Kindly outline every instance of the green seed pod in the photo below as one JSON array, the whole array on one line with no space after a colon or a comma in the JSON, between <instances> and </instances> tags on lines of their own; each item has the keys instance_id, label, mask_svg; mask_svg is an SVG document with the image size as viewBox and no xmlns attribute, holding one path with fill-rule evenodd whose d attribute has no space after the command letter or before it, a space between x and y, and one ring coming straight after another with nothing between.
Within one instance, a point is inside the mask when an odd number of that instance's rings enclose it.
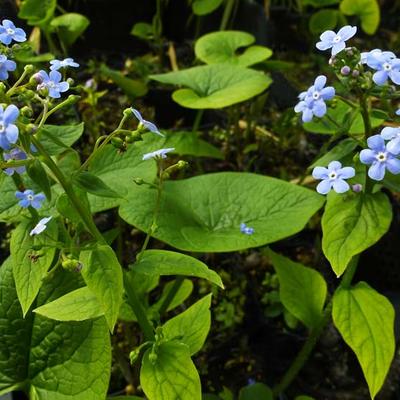
<instances>
[{"instance_id":1,"label":"green seed pod","mask_svg":"<svg viewBox=\"0 0 400 400\"><path fill-rule=\"evenodd\" d=\"M112 145L117 148L120 149L124 148L124 142L121 138L117 137L113 137L111 140Z\"/></svg>"},{"instance_id":2,"label":"green seed pod","mask_svg":"<svg viewBox=\"0 0 400 400\"><path fill-rule=\"evenodd\" d=\"M33 110L28 106L25 106L20 109L21 116L22 115L28 118L31 118L33 114Z\"/></svg>"}]
</instances>

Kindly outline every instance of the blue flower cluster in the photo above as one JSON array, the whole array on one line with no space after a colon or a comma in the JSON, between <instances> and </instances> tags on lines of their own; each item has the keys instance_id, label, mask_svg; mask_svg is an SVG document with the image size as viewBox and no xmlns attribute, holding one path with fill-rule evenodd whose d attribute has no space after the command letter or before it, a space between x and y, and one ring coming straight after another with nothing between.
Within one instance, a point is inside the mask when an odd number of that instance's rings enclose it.
<instances>
[{"instance_id":1,"label":"blue flower cluster","mask_svg":"<svg viewBox=\"0 0 400 400\"><path fill-rule=\"evenodd\" d=\"M373 80L377 85L382 86L388 81L389 77L394 84L400 85L400 59L396 57L394 53L390 51L383 51L379 49L375 49L368 52L361 53L361 58L360 62L366 65L376 71L373 75Z\"/></svg>"}]
</instances>

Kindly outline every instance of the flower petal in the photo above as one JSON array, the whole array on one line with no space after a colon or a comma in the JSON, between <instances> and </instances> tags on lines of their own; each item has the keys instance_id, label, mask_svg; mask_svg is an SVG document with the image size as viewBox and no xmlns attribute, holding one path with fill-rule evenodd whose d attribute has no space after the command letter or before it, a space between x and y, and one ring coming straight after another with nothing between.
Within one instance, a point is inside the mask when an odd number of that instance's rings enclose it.
<instances>
[{"instance_id":1,"label":"flower petal","mask_svg":"<svg viewBox=\"0 0 400 400\"><path fill-rule=\"evenodd\" d=\"M396 158L389 158L386 162L386 166L390 173L391 172L393 174L399 174L400 172L400 160Z\"/></svg>"},{"instance_id":2,"label":"flower petal","mask_svg":"<svg viewBox=\"0 0 400 400\"><path fill-rule=\"evenodd\" d=\"M333 45L332 50L332 55L336 55L337 54L346 48L344 40Z\"/></svg>"},{"instance_id":3,"label":"flower petal","mask_svg":"<svg viewBox=\"0 0 400 400\"><path fill-rule=\"evenodd\" d=\"M398 135L400 134L400 128L386 127L384 128L383 128L380 134L385 140L390 140L394 138Z\"/></svg>"},{"instance_id":4,"label":"flower petal","mask_svg":"<svg viewBox=\"0 0 400 400\"><path fill-rule=\"evenodd\" d=\"M400 154L400 136L398 136L390 141L386 146L388 151L394 155L396 155Z\"/></svg>"},{"instance_id":5,"label":"flower petal","mask_svg":"<svg viewBox=\"0 0 400 400\"><path fill-rule=\"evenodd\" d=\"M336 179L333 183L332 185L335 192L339 193L343 193L349 190L350 188L349 184L344 180L342 179Z\"/></svg>"},{"instance_id":6,"label":"flower petal","mask_svg":"<svg viewBox=\"0 0 400 400\"><path fill-rule=\"evenodd\" d=\"M342 164L338 161L331 161L328 166L328 168L329 172L336 171L337 171L337 170L342 168Z\"/></svg>"},{"instance_id":7,"label":"flower petal","mask_svg":"<svg viewBox=\"0 0 400 400\"><path fill-rule=\"evenodd\" d=\"M302 119L303 122L308 122L312 121L313 117L313 113L311 109L307 108L303 110Z\"/></svg>"},{"instance_id":8,"label":"flower petal","mask_svg":"<svg viewBox=\"0 0 400 400\"><path fill-rule=\"evenodd\" d=\"M318 193L322 194L326 194L330 191L332 186L331 182L328 179L324 179L326 180L322 180L317 186L316 189Z\"/></svg>"},{"instance_id":9,"label":"flower petal","mask_svg":"<svg viewBox=\"0 0 400 400\"><path fill-rule=\"evenodd\" d=\"M367 139L367 143L369 148L376 151L385 151L385 143L383 138L379 135L373 135Z\"/></svg>"},{"instance_id":10,"label":"flower petal","mask_svg":"<svg viewBox=\"0 0 400 400\"><path fill-rule=\"evenodd\" d=\"M353 37L356 33L357 32L357 28L356 26L352 26L348 25L343 27L338 31L337 35L340 36L343 41L346 41Z\"/></svg>"},{"instance_id":11,"label":"flower petal","mask_svg":"<svg viewBox=\"0 0 400 400\"><path fill-rule=\"evenodd\" d=\"M325 103L323 100L319 100L315 102L312 110L315 115L320 118L326 114L327 108Z\"/></svg>"},{"instance_id":12,"label":"flower petal","mask_svg":"<svg viewBox=\"0 0 400 400\"><path fill-rule=\"evenodd\" d=\"M136 118L141 122L143 121L143 118L140 112L132 107L131 109Z\"/></svg>"},{"instance_id":13,"label":"flower petal","mask_svg":"<svg viewBox=\"0 0 400 400\"><path fill-rule=\"evenodd\" d=\"M18 134L19 132L17 126L13 124L9 124L5 130L5 134L7 139L10 143L14 144L17 142L18 138Z\"/></svg>"},{"instance_id":14,"label":"flower petal","mask_svg":"<svg viewBox=\"0 0 400 400\"><path fill-rule=\"evenodd\" d=\"M355 176L355 169L352 167L345 167L341 169L338 172L341 179L347 179L351 178Z\"/></svg>"},{"instance_id":15,"label":"flower petal","mask_svg":"<svg viewBox=\"0 0 400 400\"><path fill-rule=\"evenodd\" d=\"M328 174L329 172L327 168L318 166L314 168L312 172L312 176L316 179L328 179Z\"/></svg>"},{"instance_id":16,"label":"flower petal","mask_svg":"<svg viewBox=\"0 0 400 400\"><path fill-rule=\"evenodd\" d=\"M389 76L392 81L397 85L400 85L400 71L392 69L389 73Z\"/></svg>"},{"instance_id":17,"label":"flower petal","mask_svg":"<svg viewBox=\"0 0 400 400\"><path fill-rule=\"evenodd\" d=\"M380 70L382 71L377 71L377 72L373 74L373 81L379 86L381 86L385 84L388 78L388 73L384 70Z\"/></svg>"},{"instance_id":18,"label":"flower petal","mask_svg":"<svg viewBox=\"0 0 400 400\"><path fill-rule=\"evenodd\" d=\"M336 37L336 33L335 32L331 30L326 30L328 31L323 32L320 36L321 41L327 42L331 41Z\"/></svg>"},{"instance_id":19,"label":"flower petal","mask_svg":"<svg viewBox=\"0 0 400 400\"><path fill-rule=\"evenodd\" d=\"M335 95L335 90L334 88L329 86L330 87L326 87L321 90L320 94L324 101L325 100L331 100Z\"/></svg>"},{"instance_id":20,"label":"flower petal","mask_svg":"<svg viewBox=\"0 0 400 400\"><path fill-rule=\"evenodd\" d=\"M320 91L323 89L327 81L327 80L326 76L322 75L320 75L315 79L314 86L315 90Z\"/></svg>"},{"instance_id":21,"label":"flower petal","mask_svg":"<svg viewBox=\"0 0 400 400\"><path fill-rule=\"evenodd\" d=\"M15 105L11 104L5 110L3 116L3 120L6 125L11 124L18 118L19 114L19 110Z\"/></svg>"},{"instance_id":22,"label":"flower petal","mask_svg":"<svg viewBox=\"0 0 400 400\"><path fill-rule=\"evenodd\" d=\"M385 174L385 163L375 161L371 166L368 171L368 175L371 179L375 180L380 181L384 178Z\"/></svg>"},{"instance_id":23,"label":"flower petal","mask_svg":"<svg viewBox=\"0 0 400 400\"><path fill-rule=\"evenodd\" d=\"M376 154L373 150L367 149L365 149L360 152L360 161L364 164L370 164L376 161Z\"/></svg>"}]
</instances>

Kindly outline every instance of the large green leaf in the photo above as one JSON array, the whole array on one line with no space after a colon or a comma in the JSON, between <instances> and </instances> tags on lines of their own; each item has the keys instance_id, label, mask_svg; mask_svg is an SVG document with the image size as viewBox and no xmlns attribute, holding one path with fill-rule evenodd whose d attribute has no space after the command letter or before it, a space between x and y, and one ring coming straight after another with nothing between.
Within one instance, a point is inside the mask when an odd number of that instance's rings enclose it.
<instances>
[{"instance_id":1,"label":"large green leaf","mask_svg":"<svg viewBox=\"0 0 400 400\"><path fill-rule=\"evenodd\" d=\"M45 27L52 18L54 14L57 4L57 0L24 0L21 5L18 17L24 19L28 20L28 24L38 26Z\"/></svg>"},{"instance_id":2,"label":"large green leaf","mask_svg":"<svg viewBox=\"0 0 400 400\"><path fill-rule=\"evenodd\" d=\"M267 254L271 259L275 269L278 275L280 299L282 303L293 315L304 323L310 329L318 325L320 322L327 292L327 286L325 281L321 274L315 270L306 267L276 253L269 249Z\"/></svg>"},{"instance_id":3,"label":"large green leaf","mask_svg":"<svg viewBox=\"0 0 400 400\"><path fill-rule=\"evenodd\" d=\"M101 306L110 329L112 331L117 319L122 300L123 290L123 284L122 269L114 252L108 245L98 245L94 249L88 250L84 250L80 255L80 261L82 264L82 275L90 291L95 295Z\"/></svg>"},{"instance_id":4,"label":"large green leaf","mask_svg":"<svg viewBox=\"0 0 400 400\"><path fill-rule=\"evenodd\" d=\"M147 350L143 358L140 374L140 382L143 390L148 400L180 400L184 399L197 400L201 400L201 387L199 375L190 357L189 348L185 344L174 342L167 342L159 345L156 352L157 356L156 360L150 360L151 349Z\"/></svg>"},{"instance_id":5,"label":"large green leaf","mask_svg":"<svg viewBox=\"0 0 400 400\"><path fill-rule=\"evenodd\" d=\"M84 129L84 122L76 125L44 125L37 134L37 138L41 143L46 150L50 155L56 155L61 153L67 149L71 146L80 138L83 133Z\"/></svg>"},{"instance_id":6,"label":"large green leaf","mask_svg":"<svg viewBox=\"0 0 400 400\"><path fill-rule=\"evenodd\" d=\"M200 252L217 252L234 251L264 245L292 235L303 229L308 220L324 204L324 198L312 191L277 179L249 173L222 172L204 175L184 180L165 182L160 205L160 211L154 236L179 249ZM145 185L136 188L120 206L120 215L124 220L144 231L148 231L152 223L152 216L156 201L156 190ZM240 232L241 222L253 227L255 231L253 235L247 235Z\"/></svg>"},{"instance_id":7,"label":"large green leaf","mask_svg":"<svg viewBox=\"0 0 400 400\"><path fill-rule=\"evenodd\" d=\"M66 13L55 18L51 21L50 26L53 30L55 30L63 43L67 46L71 46L83 33L86 30L90 23L89 19L83 15L76 13Z\"/></svg>"},{"instance_id":8,"label":"large green leaf","mask_svg":"<svg viewBox=\"0 0 400 400\"><path fill-rule=\"evenodd\" d=\"M322 248L324 253L336 275L340 276L345 270L352 257L362 252L377 242L386 232L390 225L392 217L392 209L389 201L386 195L381 192L372 194L356 193L345 195L339 195L335 193L331 193L328 197L327 205L322 220L322 229L323 233Z\"/></svg>"},{"instance_id":9,"label":"large green leaf","mask_svg":"<svg viewBox=\"0 0 400 400\"><path fill-rule=\"evenodd\" d=\"M188 88L183 89L179 89L174 92L172 97L177 103L185 107L195 109L213 109L226 107L249 99L261 93L270 85L272 81L270 77L258 71L242 67L224 63L193 67L188 69L164 74L151 75L150 78L163 83L184 86Z\"/></svg>"},{"instance_id":10,"label":"large green leaf","mask_svg":"<svg viewBox=\"0 0 400 400\"><path fill-rule=\"evenodd\" d=\"M13 263L13 271L18 298L25 316L37 295L49 268L53 260L55 254L58 231L56 221L50 221L45 232L39 235L30 236L30 232L34 226L30 220L23 220L12 233L10 245L10 250Z\"/></svg>"},{"instance_id":11,"label":"large green leaf","mask_svg":"<svg viewBox=\"0 0 400 400\"><path fill-rule=\"evenodd\" d=\"M239 400L273 400L273 394L270 388L266 385L265 384L256 382L256 383L251 384L241 389L239 395Z\"/></svg>"},{"instance_id":12,"label":"large green leaf","mask_svg":"<svg viewBox=\"0 0 400 400\"><path fill-rule=\"evenodd\" d=\"M394 326L394 310L387 298L377 292L365 282L361 282L351 288L340 288L335 294L333 300L333 320L346 343L352 348L358 358L369 387L371 398L375 397L383 384L393 358L395 349Z\"/></svg>"},{"instance_id":13,"label":"large green leaf","mask_svg":"<svg viewBox=\"0 0 400 400\"><path fill-rule=\"evenodd\" d=\"M315 34L319 34L327 30L331 30L335 28L337 24L338 20L338 11L333 9L321 9L312 15L309 21L309 28L311 32Z\"/></svg>"},{"instance_id":14,"label":"large green leaf","mask_svg":"<svg viewBox=\"0 0 400 400\"><path fill-rule=\"evenodd\" d=\"M379 25L380 19L380 9L379 4L377 0L343 0L340 5L340 10L343 14L351 16L356 15L361 19L361 26L364 31L368 34L373 35L376 31Z\"/></svg>"},{"instance_id":15,"label":"large green leaf","mask_svg":"<svg viewBox=\"0 0 400 400\"><path fill-rule=\"evenodd\" d=\"M146 94L148 90L146 84L142 81L134 79L129 78L125 76L120 72L109 68L105 65L100 66L100 72L106 77L110 79L124 91L126 95L132 99L142 96Z\"/></svg>"},{"instance_id":16,"label":"large green leaf","mask_svg":"<svg viewBox=\"0 0 400 400\"><path fill-rule=\"evenodd\" d=\"M171 251L161 250L146 250L143 254L140 259L133 267L135 271L143 274L158 275L182 275L203 278L223 288L223 284L218 274L214 271L210 269L202 262L194 258L184 254Z\"/></svg>"},{"instance_id":17,"label":"large green leaf","mask_svg":"<svg viewBox=\"0 0 400 400\"><path fill-rule=\"evenodd\" d=\"M190 356L196 353L202 348L211 326L211 315L210 311L211 299L211 293L198 301L182 313L166 322L162 328L163 335L168 340L177 340L189 347Z\"/></svg>"},{"instance_id":18,"label":"large green leaf","mask_svg":"<svg viewBox=\"0 0 400 400\"><path fill-rule=\"evenodd\" d=\"M126 151L121 153L111 145L107 145L93 160L89 167L89 171L101 179L106 185L117 193L122 196L127 196L128 192L135 189L136 185L133 180L136 178L141 178L146 181L152 182L156 175L156 164L153 160L143 161L142 157L145 152L141 148L131 144ZM97 196L88 195L92 212L97 212L106 210L117 206L121 203L121 199L102 198Z\"/></svg>"},{"instance_id":19,"label":"large green leaf","mask_svg":"<svg viewBox=\"0 0 400 400\"><path fill-rule=\"evenodd\" d=\"M192 6L193 13L197 15L201 16L209 14L215 10L222 4L223 0L194 0Z\"/></svg>"},{"instance_id":20,"label":"large green leaf","mask_svg":"<svg viewBox=\"0 0 400 400\"><path fill-rule=\"evenodd\" d=\"M255 40L254 36L246 32L238 31L221 31L206 34L197 40L195 46L195 53L198 59L208 64L225 63L230 63L246 67L263 61L272 55L272 51L266 47L260 46L253 46L249 47ZM243 47L248 47L242 52L237 55L237 51Z\"/></svg>"},{"instance_id":21,"label":"large green leaf","mask_svg":"<svg viewBox=\"0 0 400 400\"><path fill-rule=\"evenodd\" d=\"M111 362L111 352L109 336L104 318L80 322L57 322L29 312L24 319L18 302L12 272L12 262L9 258L0 269L0 393L5 393L17 388L23 389L30 394L29 398L37 400L97 400L105 398L108 386ZM51 301L77 288L77 275L62 271L44 284L37 299L37 306Z\"/></svg>"},{"instance_id":22,"label":"large green leaf","mask_svg":"<svg viewBox=\"0 0 400 400\"><path fill-rule=\"evenodd\" d=\"M104 314L103 310L95 295L86 287L82 287L71 292L49 303L43 305L33 310L36 313L48 318L60 321L82 321L93 318L96 318Z\"/></svg>"}]
</instances>

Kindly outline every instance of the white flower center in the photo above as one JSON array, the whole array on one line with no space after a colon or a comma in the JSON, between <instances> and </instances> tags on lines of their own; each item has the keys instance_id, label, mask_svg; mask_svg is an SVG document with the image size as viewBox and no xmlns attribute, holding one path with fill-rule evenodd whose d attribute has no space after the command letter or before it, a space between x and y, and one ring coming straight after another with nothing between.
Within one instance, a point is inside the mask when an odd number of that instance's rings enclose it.
<instances>
[{"instance_id":1,"label":"white flower center","mask_svg":"<svg viewBox=\"0 0 400 400\"><path fill-rule=\"evenodd\" d=\"M312 95L312 96L314 100L318 100L320 97L320 92L316 91L314 91Z\"/></svg>"},{"instance_id":2,"label":"white flower center","mask_svg":"<svg viewBox=\"0 0 400 400\"><path fill-rule=\"evenodd\" d=\"M388 63L387 62L383 64L383 69L386 71L390 71L392 68L392 66Z\"/></svg>"},{"instance_id":3,"label":"white flower center","mask_svg":"<svg viewBox=\"0 0 400 400\"><path fill-rule=\"evenodd\" d=\"M387 157L386 152L380 152L376 155L376 158L379 162L383 162L387 160Z\"/></svg>"},{"instance_id":4,"label":"white flower center","mask_svg":"<svg viewBox=\"0 0 400 400\"><path fill-rule=\"evenodd\" d=\"M31 201L34 199L34 196L30 194L28 196L27 194L27 198L30 202Z\"/></svg>"},{"instance_id":5,"label":"white flower center","mask_svg":"<svg viewBox=\"0 0 400 400\"><path fill-rule=\"evenodd\" d=\"M9 28L7 30L7 34L12 35L14 35L15 31L13 29Z\"/></svg>"},{"instance_id":6,"label":"white flower center","mask_svg":"<svg viewBox=\"0 0 400 400\"><path fill-rule=\"evenodd\" d=\"M333 180L337 178L337 174L336 171L333 171L329 173L329 178Z\"/></svg>"},{"instance_id":7,"label":"white flower center","mask_svg":"<svg viewBox=\"0 0 400 400\"><path fill-rule=\"evenodd\" d=\"M334 43L337 43L341 41L342 40L341 37L342 36L336 35L333 40Z\"/></svg>"},{"instance_id":8,"label":"white flower center","mask_svg":"<svg viewBox=\"0 0 400 400\"><path fill-rule=\"evenodd\" d=\"M0 132L4 132L5 131L5 127L3 123L0 123Z\"/></svg>"},{"instance_id":9,"label":"white flower center","mask_svg":"<svg viewBox=\"0 0 400 400\"><path fill-rule=\"evenodd\" d=\"M55 88L56 86L55 82L53 81L49 81L47 85L48 85L49 88Z\"/></svg>"}]
</instances>

